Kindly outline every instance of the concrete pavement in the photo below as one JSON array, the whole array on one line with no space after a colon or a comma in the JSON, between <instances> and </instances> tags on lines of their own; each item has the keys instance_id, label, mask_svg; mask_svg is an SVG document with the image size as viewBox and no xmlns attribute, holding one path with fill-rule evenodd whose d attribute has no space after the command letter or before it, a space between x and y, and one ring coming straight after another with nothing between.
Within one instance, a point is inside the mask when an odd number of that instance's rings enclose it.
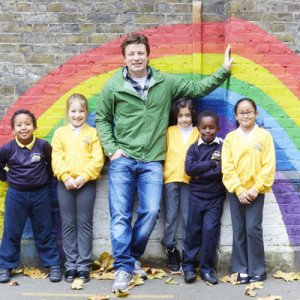
<instances>
[{"instance_id":1,"label":"concrete pavement","mask_svg":"<svg viewBox=\"0 0 300 300\"><path fill-rule=\"evenodd\" d=\"M178 284L174 285L164 283L171 275L162 279L147 280L143 285L135 287L131 290L127 299L177 299L175 300L196 299L223 300L256 299L270 295L276 295L281 296L283 300L300 300L300 281L286 282L281 279L274 279L269 273L269 278L265 281L264 288L256 290L258 296L254 298L244 295L245 285L232 285L229 283L220 283L215 286L209 286L204 282L199 280L192 284L185 284L182 276L178 275L172 276ZM116 299L116 295L111 293L112 280L99 280L93 279L84 285L82 290L72 290L70 284L63 281L56 283L51 283L48 278L44 279L32 279L21 274L14 275L11 281L17 281L19 286L11 286L8 284L0 284L0 300L51 300L74 299L83 299L87 300L90 295L103 294L109 295L110 299Z\"/></svg>"}]
</instances>

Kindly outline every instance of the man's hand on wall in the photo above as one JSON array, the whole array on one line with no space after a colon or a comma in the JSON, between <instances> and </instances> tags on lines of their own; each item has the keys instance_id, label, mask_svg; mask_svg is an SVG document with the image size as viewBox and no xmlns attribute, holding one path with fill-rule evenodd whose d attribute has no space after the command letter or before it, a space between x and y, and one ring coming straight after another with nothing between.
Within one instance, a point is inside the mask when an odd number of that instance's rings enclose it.
<instances>
[{"instance_id":1,"label":"man's hand on wall","mask_svg":"<svg viewBox=\"0 0 300 300\"><path fill-rule=\"evenodd\" d=\"M224 61L223 65L225 69L226 68L229 72L231 69L232 64L235 59L233 56L231 59L230 55L231 57L231 47L232 46L228 45L225 51Z\"/></svg>"}]
</instances>

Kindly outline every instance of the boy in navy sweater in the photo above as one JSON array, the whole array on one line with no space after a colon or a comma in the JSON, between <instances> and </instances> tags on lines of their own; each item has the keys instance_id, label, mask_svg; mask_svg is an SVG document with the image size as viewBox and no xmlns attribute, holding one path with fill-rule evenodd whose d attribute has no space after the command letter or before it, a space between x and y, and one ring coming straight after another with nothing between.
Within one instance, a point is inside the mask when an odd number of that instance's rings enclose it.
<instances>
[{"instance_id":1,"label":"boy in navy sweater","mask_svg":"<svg viewBox=\"0 0 300 300\"><path fill-rule=\"evenodd\" d=\"M190 191L189 212L186 236L184 241L183 250L183 264L184 278L186 283L193 283L196 279L196 269L199 265L197 258L200 252L200 274L202 279L212 284L218 284L218 279L214 271L216 251L218 244L220 232L220 223L223 210L223 205L226 195L224 186L222 182L221 163L221 156L222 140L216 136L219 129L219 122L217 114L212 111L205 111L200 113L197 119L197 127L200 132L201 136L197 142L191 145L187 153L185 164L186 173L191 176L190 183Z\"/></svg>"},{"instance_id":2,"label":"boy in navy sweater","mask_svg":"<svg viewBox=\"0 0 300 300\"><path fill-rule=\"evenodd\" d=\"M50 268L49 280L53 282L61 281L60 256L52 220L51 209L51 205L49 184L52 172L51 165L51 155L52 149L48 142L38 138L35 138L33 134L37 127L35 117L29 110L17 110L13 115L11 119L11 125L16 138L2 146L0 149L0 180L7 181L9 185L6 197L5 205L4 228L0 252L0 283L4 283L10 281L12 269L17 268L20 262L20 247L23 230L28 216L31 218L33 233L37 250L40 258L44 266Z\"/></svg>"}]
</instances>

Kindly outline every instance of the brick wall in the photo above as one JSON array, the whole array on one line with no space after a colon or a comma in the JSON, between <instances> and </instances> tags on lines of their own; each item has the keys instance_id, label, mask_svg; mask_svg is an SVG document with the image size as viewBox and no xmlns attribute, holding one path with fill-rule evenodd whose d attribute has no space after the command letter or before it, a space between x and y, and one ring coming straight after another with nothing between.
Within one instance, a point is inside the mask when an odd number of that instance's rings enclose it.
<instances>
[{"instance_id":1,"label":"brick wall","mask_svg":"<svg viewBox=\"0 0 300 300\"><path fill-rule=\"evenodd\" d=\"M190 0L146 1L121 1L117 0L109 1L50 1L2 1L0 5L0 91L1 98L0 107L0 116L4 115L8 106L38 80L73 56L117 38L126 33L165 24L173 24L187 22L191 22L192 5Z\"/></svg>"},{"instance_id":2,"label":"brick wall","mask_svg":"<svg viewBox=\"0 0 300 300\"><path fill-rule=\"evenodd\" d=\"M91 60L83 64L94 64L96 59L101 59L102 55L93 57L90 51L129 32L157 28L163 25L170 25L167 29L166 36L177 36L172 40L185 41L194 34L197 41L198 35L188 28L179 32L175 24L192 23L192 1L184 0L150 1L146 0L142 1L121 0L113 1L45 1L1 1L0 10L0 118L4 118L10 105L24 93L49 74L54 77L56 72L50 73L70 59L83 53ZM279 68L276 64L278 59L287 54L276 41L281 41L296 54L300 51L300 36L299 32L300 6L296 1L265 1L261 0L227 1L208 0L202 2L201 20L213 25L206 27L202 25L201 38L211 41L203 44L202 51L207 51L212 44L232 40L237 50L243 41L245 50L250 42L263 58L254 67L258 71L261 66ZM277 264L277 253L281 254L283 262L290 266L294 255L290 245L298 245L300 238L300 220L299 192L300 180L299 169L294 167L300 160L299 148L291 149L288 143L285 149L278 147L279 171L273 193L268 195L265 209L264 236L268 253L269 266ZM104 250L109 250L109 222L107 202L107 165L99 182L94 218L94 246L95 255ZM282 126L296 142L300 140L299 123L291 121L271 104L266 109L267 114L259 121L272 131L272 118L276 116ZM221 254L224 264L229 263L231 229L228 203L226 203L222 221ZM159 243L162 233L163 220L161 215L150 242L154 247L148 247L146 257L163 257L163 250ZM82 60L73 60L77 63L70 63L59 69L62 77L72 77L81 67ZM255 84L244 86L238 91L238 83L231 79L230 86L235 93L248 90L258 95L260 88L255 88ZM288 70L294 70L295 78L299 78L300 66L287 56L284 68ZM55 94L59 89L59 82L54 85L45 84L37 91L42 94ZM236 62L236 77L249 69L250 62L242 60ZM164 36L161 36L163 46L158 45L155 50L166 55L172 54L173 48L164 43ZM256 25L254 33L252 27L243 23L225 23L231 17L247 20ZM209 70L220 64L220 57L215 60L206 55L208 59L201 62L208 65ZM174 66L168 64L163 58L157 65L172 71ZM264 30L276 39L272 42L263 40L266 35L260 29ZM296 100L294 106L287 104L287 110L300 110ZM50 114L47 120L50 127L56 124ZM0 126L2 134L11 132L9 128ZM116 61L106 61L108 71ZM274 63L263 62L273 54ZM285 94L286 85L275 96ZM182 43L180 50L185 51L189 46ZM38 94L37 99L32 101L31 105L39 105ZM213 95L207 101L218 98L220 94ZM300 89L295 79L294 90ZM287 73L282 73L281 81L287 77ZM268 80L262 77L261 80L268 86ZM258 33L262 39L248 38L252 35L257 38ZM288 160L285 153L293 152ZM255 78L258 73L253 73L250 77ZM276 48L277 54L271 51ZM26 237L30 236L29 228ZM235 96L227 95L228 99ZM186 69L186 64L181 66Z\"/></svg>"}]
</instances>

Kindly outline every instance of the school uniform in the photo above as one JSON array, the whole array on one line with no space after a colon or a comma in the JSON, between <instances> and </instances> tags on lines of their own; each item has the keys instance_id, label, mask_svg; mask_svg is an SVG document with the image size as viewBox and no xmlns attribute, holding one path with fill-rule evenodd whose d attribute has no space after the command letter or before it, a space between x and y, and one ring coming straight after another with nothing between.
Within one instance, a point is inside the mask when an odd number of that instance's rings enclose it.
<instances>
[{"instance_id":1,"label":"school uniform","mask_svg":"<svg viewBox=\"0 0 300 300\"><path fill-rule=\"evenodd\" d=\"M188 128L183 128L177 125L168 127L167 132L167 145L166 158L164 164L164 206L165 204L164 213L164 235L160 243L167 248L171 248L176 247L177 241L176 235L179 216L182 222L182 236L183 240L186 230L188 215L189 189L189 183L190 177L186 174L184 164L187 151L190 145L198 139L199 135L198 129L191 124Z\"/></svg>"},{"instance_id":2,"label":"school uniform","mask_svg":"<svg viewBox=\"0 0 300 300\"><path fill-rule=\"evenodd\" d=\"M245 134L240 127L227 135L225 139L222 154L222 162L223 182L227 189L230 205L233 234L232 259L232 272L244 273L251 277L263 275L266 271L262 227L264 199L264 194L270 190L274 181L276 160L273 140L271 134L266 130L255 125L250 133ZM249 205L239 203L238 195L244 191L251 188L258 192L257 198Z\"/></svg>"},{"instance_id":3,"label":"school uniform","mask_svg":"<svg viewBox=\"0 0 300 300\"><path fill-rule=\"evenodd\" d=\"M212 143L206 144L200 137L199 141L191 145L187 153L185 164L186 173L191 176L190 181L190 193L187 230L183 248L183 272L194 271L199 264L197 257L200 252L200 265L201 273L208 273L214 270L216 251L219 240L220 230L220 223L223 210L223 205L225 198L225 188L222 182L221 166L213 158L220 155L222 147L222 140L217 137Z\"/></svg>"},{"instance_id":4,"label":"school uniform","mask_svg":"<svg viewBox=\"0 0 300 300\"><path fill-rule=\"evenodd\" d=\"M32 142L28 145L23 145L16 139L9 142L0 148L0 166L1 180L7 181L9 185L6 197L5 205L4 228L0 252L0 268L9 269L17 268L20 262L20 247L22 235L28 215L31 220L34 239L39 256L42 262L45 267L55 266L60 264L60 257L57 245L51 210L50 190L49 183L52 174L51 165L51 147L47 141L34 137ZM5 166L9 168L5 172Z\"/></svg>"},{"instance_id":5,"label":"school uniform","mask_svg":"<svg viewBox=\"0 0 300 300\"><path fill-rule=\"evenodd\" d=\"M96 194L96 180L99 176L105 160L102 148L100 144L96 129L86 124L80 127L76 128L70 124L56 129L52 141L53 150L52 161L53 171L58 180L57 187L57 192L62 222L62 237L64 253L66 258L65 266L67 270L88 271L92 260L93 220L93 212ZM64 183L69 177L76 178L80 176L87 182L79 189L67 189Z\"/></svg>"}]
</instances>

